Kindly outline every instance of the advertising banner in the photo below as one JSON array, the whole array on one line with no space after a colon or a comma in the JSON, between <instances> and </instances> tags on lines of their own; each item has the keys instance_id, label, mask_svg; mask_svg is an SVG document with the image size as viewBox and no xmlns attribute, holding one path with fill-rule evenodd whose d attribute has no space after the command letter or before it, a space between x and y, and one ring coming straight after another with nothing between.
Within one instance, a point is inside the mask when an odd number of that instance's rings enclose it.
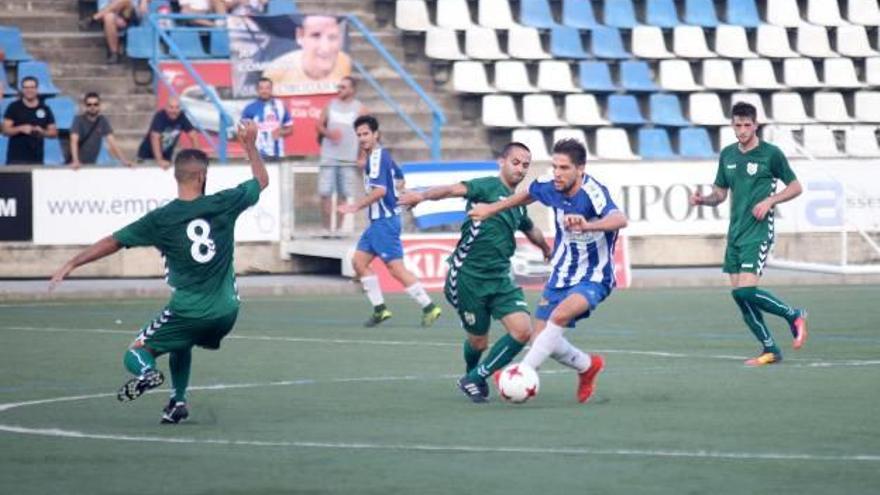
<instances>
[{"instance_id":1,"label":"advertising banner","mask_svg":"<svg viewBox=\"0 0 880 495\"><path fill-rule=\"evenodd\" d=\"M58 169L38 169L33 171L33 217L34 231L33 240L35 244L74 245L90 244L132 222L150 211L166 204L177 197L177 188L172 171L152 168L82 169L77 171ZM269 166L270 185L262 193L258 203L241 214L236 225L235 237L238 242L259 241L276 241L280 239L280 198L277 166ZM207 194L236 186L251 177L250 168L245 166L219 166L208 169Z\"/></svg>"},{"instance_id":2,"label":"advertising banner","mask_svg":"<svg viewBox=\"0 0 880 495\"><path fill-rule=\"evenodd\" d=\"M0 174L0 241L29 241L32 237L32 180L30 172L11 172Z\"/></svg>"}]
</instances>

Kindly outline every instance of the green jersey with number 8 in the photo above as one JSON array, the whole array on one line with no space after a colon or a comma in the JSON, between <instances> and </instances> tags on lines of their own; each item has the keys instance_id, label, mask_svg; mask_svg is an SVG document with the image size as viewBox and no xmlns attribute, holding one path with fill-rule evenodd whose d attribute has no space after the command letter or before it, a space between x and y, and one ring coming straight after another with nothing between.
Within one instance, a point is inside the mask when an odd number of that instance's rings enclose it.
<instances>
[{"instance_id":1,"label":"green jersey with number 8","mask_svg":"<svg viewBox=\"0 0 880 495\"><path fill-rule=\"evenodd\" d=\"M176 199L114 233L113 237L125 247L154 246L163 254L166 267L166 280L173 290L168 308L175 314L187 318L213 318L226 315L238 309L239 304L233 264L235 222L240 214L258 201L261 189L257 180L251 179L236 187L187 201Z\"/></svg>"}]
</instances>

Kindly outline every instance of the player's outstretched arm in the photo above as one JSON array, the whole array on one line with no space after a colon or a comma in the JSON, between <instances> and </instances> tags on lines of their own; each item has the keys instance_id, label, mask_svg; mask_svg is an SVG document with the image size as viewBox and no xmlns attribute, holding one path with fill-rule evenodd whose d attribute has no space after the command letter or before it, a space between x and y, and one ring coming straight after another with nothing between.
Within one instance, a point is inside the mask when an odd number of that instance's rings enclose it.
<instances>
[{"instance_id":1,"label":"player's outstretched arm","mask_svg":"<svg viewBox=\"0 0 880 495\"><path fill-rule=\"evenodd\" d=\"M337 212L344 214L349 214L357 212L380 200L386 193L386 189L383 187L374 186L369 194L361 198L350 204L343 204L337 207Z\"/></svg>"},{"instance_id":2,"label":"player's outstretched arm","mask_svg":"<svg viewBox=\"0 0 880 495\"><path fill-rule=\"evenodd\" d=\"M534 199L527 190L520 191L505 199L488 204L484 203L474 205L467 215L474 221L481 221L486 219L508 209L533 203Z\"/></svg>"},{"instance_id":3,"label":"player's outstretched arm","mask_svg":"<svg viewBox=\"0 0 880 495\"><path fill-rule=\"evenodd\" d=\"M776 204L786 202L799 196L802 192L802 187L798 180L793 180L781 191L768 197L755 205L752 211L753 216L758 220L763 220Z\"/></svg>"},{"instance_id":4,"label":"player's outstretched arm","mask_svg":"<svg viewBox=\"0 0 880 495\"><path fill-rule=\"evenodd\" d=\"M415 206L423 201L430 201L444 199L452 197L464 197L467 193L467 187L462 183L457 183L446 185L433 187L423 191L407 191L398 198L398 204L406 206Z\"/></svg>"},{"instance_id":5,"label":"player's outstretched arm","mask_svg":"<svg viewBox=\"0 0 880 495\"><path fill-rule=\"evenodd\" d=\"M269 183L269 178L267 170L263 161L256 147L256 141L258 130L256 123L252 120L243 121L238 127L238 138L241 142L251 166L253 176L259 183L261 190L265 189Z\"/></svg>"},{"instance_id":6,"label":"player's outstretched arm","mask_svg":"<svg viewBox=\"0 0 880 495\"><path fill-rule=\"evenodd\" d=\"M570 230L576 232L599 231L614 231L622 229L626 227L628 223L628 219L624 213L618 210L614 210L597 220L591 221L586 220L583 215L576 214L566 215L564 219L565 227Z\"/></svg>"},{"instance_id":7,"label":"player's outstretched arm","mask_svg":"<svg viewBox=\"0 0 880 495\"><path fill-rule=\"evenodd\" d=\"M698 206L702 205L709 206L716 206L726 200L728 192L728 189L719 187L714 185L711 193L705 196L698 190L691 195L689 199L689 203L694 206Z\"/></svg>"},{"instance_id":8,"label":"player's outstretched arm","mask_svg":"<svg viewBox=\"0 0 880 495\"><path fill-rule=\"evenodd\" d=\"M121 249L122 245L112 236L107 236L90 246L84 249L61 267L52 275L48 289L50 291L54 290L68 274L76 268L80 266L102 258L114 253Z\"/></svg>"},{"instance_id":9,"label":"player's outstretched arm","mask_svg":"<svg viewBox=\"0 0 880 495\"><path fill-rule=\"evenodd\" d=\"M547 242L543 233L538 227L535 226L531 229L524 233L526 237L530 242L541 250L545 261L549 261L552 254L552 250Z\"/></svg>"}]
</instances>

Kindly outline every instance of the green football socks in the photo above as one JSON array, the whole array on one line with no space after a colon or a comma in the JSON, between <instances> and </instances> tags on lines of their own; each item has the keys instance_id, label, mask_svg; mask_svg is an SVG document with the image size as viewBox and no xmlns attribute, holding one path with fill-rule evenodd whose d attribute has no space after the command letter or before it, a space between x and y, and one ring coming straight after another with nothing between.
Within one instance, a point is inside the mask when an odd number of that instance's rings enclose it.
<instances>
[{"instance_id":1,"label":"green football socks","mask_svg":"<svg viewBox=\"0 0 880 495\"><path fill-rule=\"evenodd\" d=\"M185 402L186 398L186 391L189 383L192 359L192 349L172 352L169 356L169 364L173 393L172 398L177 402Z\"/></svg>"},{"instance_id":2,"label":"green football socks","mask_svg":"<svg viewBox=\"0 0 880 495\"><path fill-rule=\"evenodd\" d=\"M790 323L796 318L797 314L796 310L770 292L755 287L754 292L750 299L753 302L762 310L766 312L783 318Z\"/></svg>"},{"instance_id":3,"label":"green football socks","mask_svg":"<svg viewBox=\"0 0 880 495\"><path fill-rule=\"evenodd\" d=\"M123 362L126 369L135 376L139 376L151 369L155 369L155 359L149 351L142 347L137 348L131 348L126 351Z\"/></svg>"},{"instance_id":4,"label":"green football socks","mask_svg":"<svg viewBox=\"0 0 880 495\"><path fill-rule=\"evenodd\" d=\"M508 334L504 334L492 347L486 359L473 369L468 372L468 378L474 381L483 381L490 376L496 371L501 369L512 361L513 358L521 351L525 344L517 341Z\"/></svg>"},{"instance_id":5,"label":"green football socks","mask_svg":"<svg viewBox=\"0 0 880 495\"><path fill-rule=\"evenodd\" d=\"M466 373L470 373L478 364L483 353L483 351L474 349L471 345L469 340L466 339L464 342L463 351L464 358L466 366Z\"/></svg>"},{"instance_id":6,"label":"green football socks","mask_svg":"<svg viewBox=\"0 0 880 495\"><path fill-rule=\"evenodd\" d=\"M744 321L751 331L762 345L765 353L769 352L780 355L781 353L764 321L760 307L754 300L756 287L743 287L732 290L732 294L742 314Z\"/></svg>"}]
</instances>

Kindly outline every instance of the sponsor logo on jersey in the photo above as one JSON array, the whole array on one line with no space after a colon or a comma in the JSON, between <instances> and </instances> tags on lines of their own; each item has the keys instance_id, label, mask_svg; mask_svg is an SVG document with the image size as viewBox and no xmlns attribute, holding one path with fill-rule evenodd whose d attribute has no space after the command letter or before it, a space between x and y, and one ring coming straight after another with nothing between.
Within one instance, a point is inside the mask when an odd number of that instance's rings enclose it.
<instances>
[{"instance_id":1,"label":"sponsor logo on jersey","mask_svg":"<svg viewBox=\"0 0 880 495\"><path fill-rule=\"evenodd\" d=\"M735 164L727 164L726 167L728 169L734 169L738 166Z\"/></svg>"},{"instance_id":2,"label":"sponsor logo on jersey","mask_svg":"<svg viewBox=\"0 0 880 495\"><path fill-rule=\"evenodd\" d=\"M475 315L471 312L466 312L462 313L465 320L465 322L469 325L474 325L476 321Z\"/></svg>"}]
</instances>

